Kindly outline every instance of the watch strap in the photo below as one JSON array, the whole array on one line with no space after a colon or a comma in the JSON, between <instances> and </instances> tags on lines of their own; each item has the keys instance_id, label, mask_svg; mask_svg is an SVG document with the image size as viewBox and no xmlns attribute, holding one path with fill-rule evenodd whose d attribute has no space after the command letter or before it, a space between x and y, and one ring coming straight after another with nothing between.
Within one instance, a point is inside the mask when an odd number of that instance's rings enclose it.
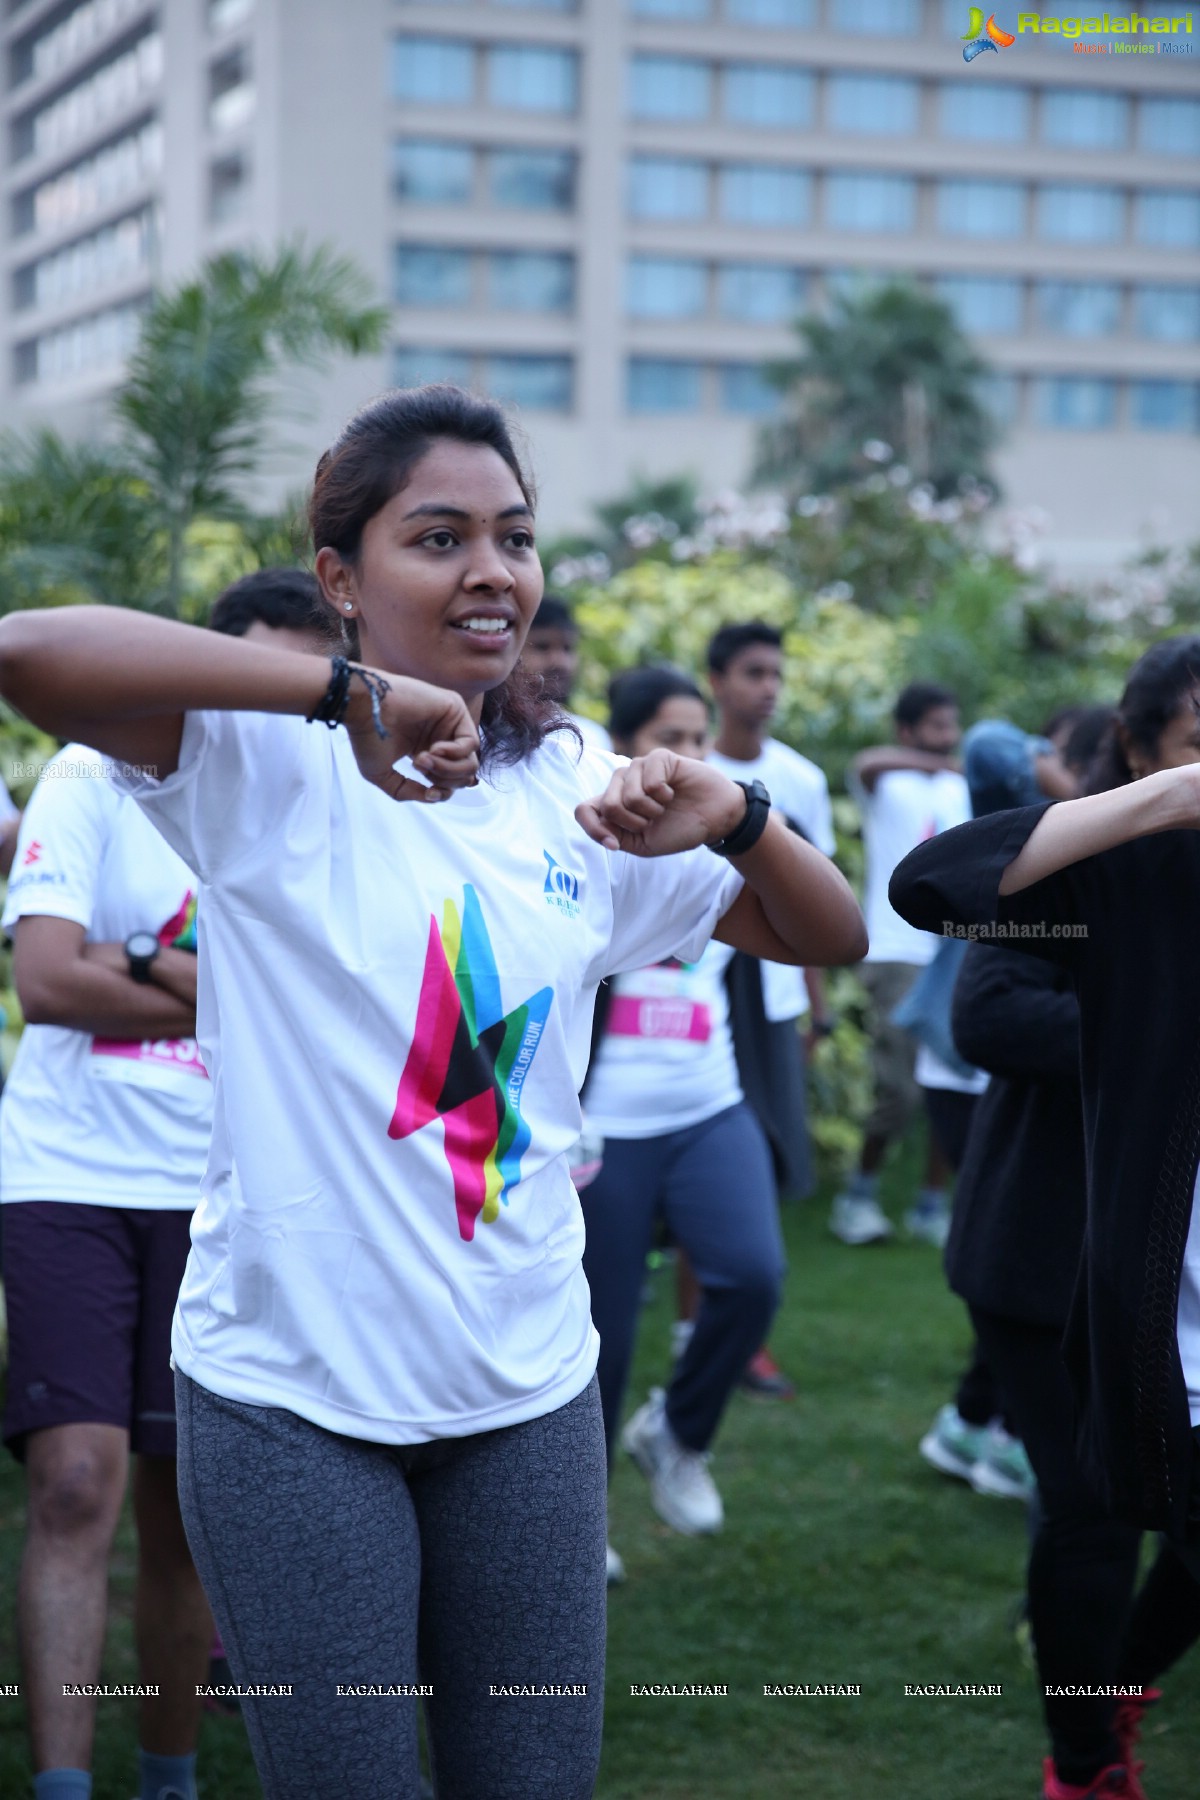
<instances>
[{"instance_id":1,"label":"watch strap","mask_svg":"<svg viewBox=\"0 0 1200 1800\"><path fill-rule=\"evenodd\" d=\"M726 857L742 855L756 844L765 830L770 817L771 805L770 794L761 780L757 779L750 783L739 782L734 783L746 794L746 811L740 823L725 838L707 846L713 853Z\"/></svg>"}]
</instances>

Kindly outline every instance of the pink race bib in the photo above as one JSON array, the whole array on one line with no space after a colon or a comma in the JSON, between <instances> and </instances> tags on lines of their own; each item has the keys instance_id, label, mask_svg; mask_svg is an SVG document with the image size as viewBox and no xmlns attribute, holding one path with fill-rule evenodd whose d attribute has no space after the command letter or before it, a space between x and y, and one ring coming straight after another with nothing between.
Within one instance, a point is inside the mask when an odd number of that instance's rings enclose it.
<instances>
[{"instance_id":1,"label":"pink race bib","mask_svg":"<svg viewBox=\"0 0 1200 1800\"><path fill-rule=\"evenodd\" d=\"M619 995L612 1000L606 1024L607 1031L615 1035L680 1041L707 1042L711 1033L711 1014L707 1004L675 996L643 997Z\"/></svg>"}]
</instances>

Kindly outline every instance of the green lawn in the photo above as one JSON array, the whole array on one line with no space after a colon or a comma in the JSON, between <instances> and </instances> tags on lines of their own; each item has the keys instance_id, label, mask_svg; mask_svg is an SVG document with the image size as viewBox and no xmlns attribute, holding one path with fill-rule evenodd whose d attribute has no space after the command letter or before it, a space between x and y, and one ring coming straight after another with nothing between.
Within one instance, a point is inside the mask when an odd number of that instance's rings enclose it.
<instances>
[{"instance_id":1,"label":"green lawn","mask_svg":"<svg viewBox=\"0 0 1200 1800\"><path fill-rule=\"evenodd\" d=\"M946 1292L935 1253L903 1244L852 1252L825 1235L823 1202L785 1211L792 1274L772 1345L801 1390L788 1406L736 1399L725 1422L712 1468L726 1503L727 1529L714 1541L685 1540L657 1523L633 1466L621 1467L612 1494L611 1536L627 1561L628 1583L611 1596L606 1736L599 1800L858 1800L1036 1800L1043 1747L1032 1673L1009 1627L1025 1555L1022 1508L985 1499L927 1469L914 1449L938 1405L950 1395L968 1340L962 1309ZM1194 1800L1200 1720L1200 1656L1176 1673L1145 1747L1151 1800ZM254 1800L259 1793L239 1722L207 1721L200 1750L204 1800ZM130 1800L134 1762L133 1705L102 1701L96 1760L95 1800ZM0 1629L0 1680L16 1678L10 1604L22 1519L21 1476L6 1457L0 1464L0 1562L7 1601ZM105 1676L133 1679L129 1610L133 1541L125 1525L113 1569L113 1620ZM670 1281L661 1276L643 1321L634 1405L665 1371ZM29 1790L20 1702L0 1702L0 1796L17 1800ZM1003 1684L1001 1699L906 1699L904 1683ZM857 1683L861 1698L767 1699L764 1683ZM727 1698L631 1698L633 1683L727 1683Z\"/></svg>"}]
</instances>

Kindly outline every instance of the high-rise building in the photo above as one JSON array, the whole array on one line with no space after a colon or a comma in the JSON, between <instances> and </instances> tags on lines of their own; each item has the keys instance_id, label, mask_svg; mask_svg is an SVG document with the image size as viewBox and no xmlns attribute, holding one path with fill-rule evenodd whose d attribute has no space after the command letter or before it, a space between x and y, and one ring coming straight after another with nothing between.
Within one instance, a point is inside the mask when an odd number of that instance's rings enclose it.
<instances>
[{"instance_id":1,"label":"high-rise building","mask_svg":"<svg viewBox=\"0 0 1200 1800\"><path fill-rule=\"evenodd\" d=\"M154 281L181 277L217 248L296 235L332 240L363 264L395 309L388 356L344 367L324 383L289 480L302 475L341 417L378 386L439 376L476 383L517 404L531 440L549 527L571 527L634 474L694 470L710 488L745 478L757 428L777 401L760 368L792 347L791 319L848 283L903 273L945 297L995 369L987 397L1009 428L998 466L1010 500L1044 506L1062 560L1101 567L1150 536L1200 537L1200 59L1190 13L1086 37L1024 30L1013 45L963 63L971 10L964 0L116 0L7 0L3 103L7 144L0 392L5 418L89 425L116 375Z\"/></svg>"}]
</instances>

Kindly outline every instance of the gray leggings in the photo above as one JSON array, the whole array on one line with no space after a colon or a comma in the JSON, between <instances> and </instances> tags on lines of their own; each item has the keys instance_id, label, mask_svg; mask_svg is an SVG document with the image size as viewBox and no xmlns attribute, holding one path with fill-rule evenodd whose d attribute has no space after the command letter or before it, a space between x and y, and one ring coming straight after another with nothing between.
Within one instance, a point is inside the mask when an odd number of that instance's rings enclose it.
<instances>
[{"instance_id":1,"label":"gray leggings","mask_svg":"<svg viewBox=\"0 0 1200 1800\"><path fill-rule=\"evenodd\" d=\"M337 1687L427 1685L433 1692L422 1699L438 1800L586 1800L593 1792L601 1739L605 1634L605 1448L597 1383L546 1417L476 1435L394 1448L333 1434L283 1409L244 1405L218 1396L176 1372L180 1502L189 1542L238 1684L291 1684L292 1695L243 1698L245 1720L265 1800L415 1800L419 1793L416 1702L412 1697L340 1694ZM497 1692L524 1686L585 1690L537 1695Z\"/></svg>"}]
</instances>

